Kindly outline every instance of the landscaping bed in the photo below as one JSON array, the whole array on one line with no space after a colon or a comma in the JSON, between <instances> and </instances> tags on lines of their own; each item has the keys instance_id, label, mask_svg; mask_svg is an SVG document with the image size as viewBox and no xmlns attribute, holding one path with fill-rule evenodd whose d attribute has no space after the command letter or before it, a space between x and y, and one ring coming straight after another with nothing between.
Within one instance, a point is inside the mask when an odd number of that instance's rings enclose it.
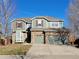
<instances>
[{"instance_id":1,"label":"landscaping bed","mask_svg":"<svg viewBox=\"0 0 79 59\"><path fill-rule=\"evenodd\" d=\"M28 52L31 47L31 45L27 45L19 44L14 44L12 45L0 46L0 55L24 55Z\"/></svg>"}]
</instances>

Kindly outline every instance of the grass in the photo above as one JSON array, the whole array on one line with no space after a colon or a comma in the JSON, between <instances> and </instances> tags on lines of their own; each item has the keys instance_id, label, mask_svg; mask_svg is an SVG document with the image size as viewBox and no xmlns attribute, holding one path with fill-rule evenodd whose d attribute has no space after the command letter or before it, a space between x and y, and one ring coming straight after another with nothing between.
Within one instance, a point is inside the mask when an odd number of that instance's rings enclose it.
<instances>
[{"instance_id":1,"label":"grass","mask_svg":"<svg viewBox=\"0 0 79 59\"><path fill-rule=\"evenodd\" d=\"M31 45L27 45L19 44L15 44L13 45L1 46L0 47L0 55L24 55L28 52L31 47Z\"/></svg>"}]
</instances>

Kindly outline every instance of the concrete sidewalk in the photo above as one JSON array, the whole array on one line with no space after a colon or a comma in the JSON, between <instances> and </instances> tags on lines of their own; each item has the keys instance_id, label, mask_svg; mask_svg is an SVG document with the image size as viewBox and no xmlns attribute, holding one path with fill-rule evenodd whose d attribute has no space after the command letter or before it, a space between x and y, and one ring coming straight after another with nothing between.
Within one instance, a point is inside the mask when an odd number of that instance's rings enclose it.
<instances>
[{"instance_id":1,"label":"concrete sidewalk","mask_svg":"<svg viewBox=\"0 0 79 59\"><path fill-rule=\"evenodd\" d=\"M22 59L20 55L0 55L0 59Z\"/></svg>"},{"instance_id":2,"label":"concrete sidewalk","mask_svg":"<svg viewBox=\"0 0 79 59\"><path fill-rule=\"evenodd\" d=\"M27 54L26 59L79 59L79 49L78 49L74 47L62 45L46 45L38 44L34 44Z\"/></svg>"}]
</instances>

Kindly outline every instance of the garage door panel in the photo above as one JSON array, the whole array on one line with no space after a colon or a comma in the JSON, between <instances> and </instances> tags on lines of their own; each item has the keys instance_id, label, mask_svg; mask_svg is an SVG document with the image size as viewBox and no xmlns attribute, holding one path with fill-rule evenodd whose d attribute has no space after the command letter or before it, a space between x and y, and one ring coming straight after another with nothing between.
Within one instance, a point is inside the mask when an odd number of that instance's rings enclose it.
<instances>
[{"instance_id":1,"label":"garage door panel","mask_svg":"<svg viewBox=\"0 0 79 59\"><path fill-rule=\"evenodd\" d=\"M35 42L39 44L43 44L44 42L44 37L39 35L40 36L36 36Z\"/></svg>"},{"instance_id":2,"label":"garage door panel","mask_svg":"<svg viewBox=\"0 0 79 59\"><path fill-rule=\"evenodd\" d=\"M58 36L48 36L49 45L50 44L62 44L62 42L58 40Z\"/></svg>"}]
</instances>

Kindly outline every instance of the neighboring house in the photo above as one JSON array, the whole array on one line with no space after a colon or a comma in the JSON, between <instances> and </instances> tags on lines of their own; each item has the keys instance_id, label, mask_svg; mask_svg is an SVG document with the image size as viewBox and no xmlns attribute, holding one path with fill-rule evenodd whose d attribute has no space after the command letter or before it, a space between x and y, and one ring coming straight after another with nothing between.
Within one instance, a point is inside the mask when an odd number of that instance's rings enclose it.
<instances>
[{"instance_id":1,"label":"neighboring house","mask_svg":"<svg viewBox=\"0 0 79 59\"><path fill-rule=\"evenodd\" d=\"M38 16L33 18L32 17L32 22L31 35L31 43L35 43L44 44L62 44L60 43L62 42L58 41L58 37L59 33L57 33L57 30L63 28L63 25L64 21L60 19L54 18L47 16Z\"/></svg>"},{"instance_id":2,"label":"neighboring house","mask_svg":"<svg viewBox=\"0 0 79 59\"><path fill-rule=\"evenodd\" d=\"M28 41L26 40L28 35L26 34L28 33L27 29L31 27L31 18L19 18L13 21L12 22L12 40L13 44L16 43L21 42L23 42Z\"/></svg>"}]
</instances>

